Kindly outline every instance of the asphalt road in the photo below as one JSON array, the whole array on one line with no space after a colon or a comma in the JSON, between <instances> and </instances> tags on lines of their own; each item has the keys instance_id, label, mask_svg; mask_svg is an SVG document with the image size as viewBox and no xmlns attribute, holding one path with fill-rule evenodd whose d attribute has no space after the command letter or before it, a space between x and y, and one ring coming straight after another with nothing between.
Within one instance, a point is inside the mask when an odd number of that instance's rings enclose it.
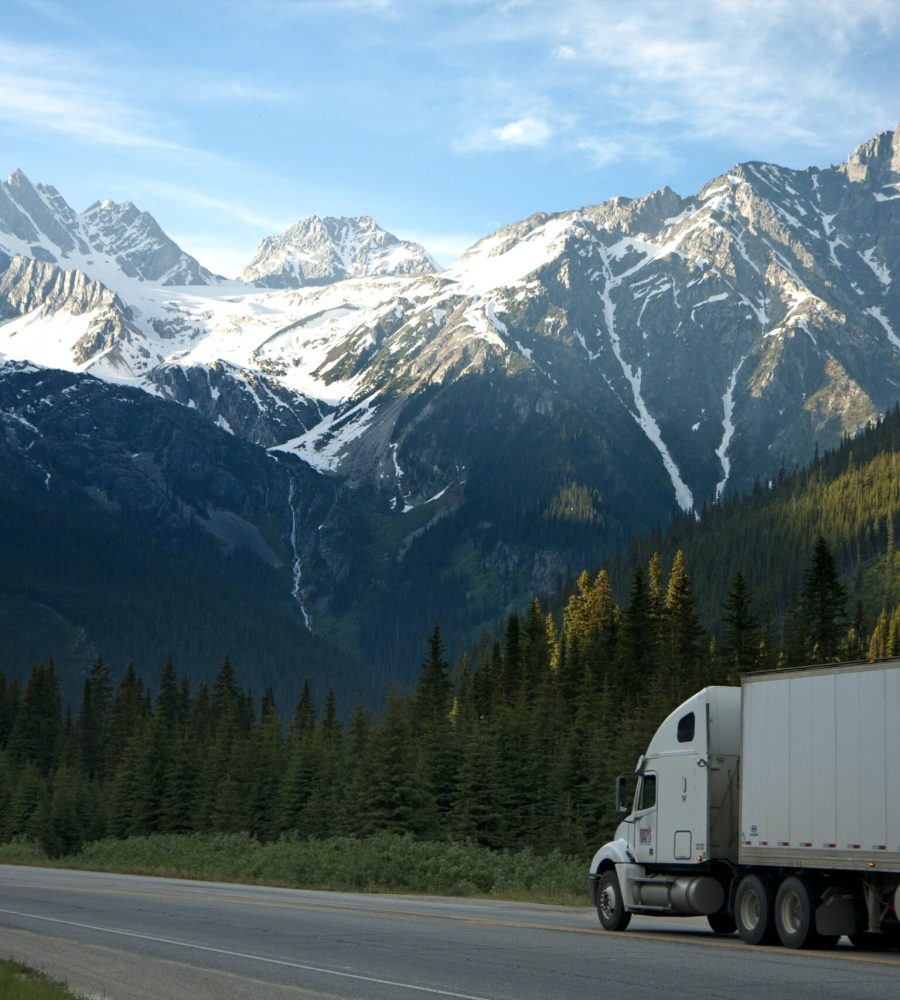
<instances>
[{"instance_id":1,"label":"asphalt road","mask_svg":"<svg viewBox=\"0 0 900 1000\"><path fill-rule=\"evenodd\" d=\"M707 998L718 1000L896 1000L900 994L900 953L866 954L847 946L830 953L794 952L778 948L750 948L735 938L715 938L701 919L668 920L635 918L626 934L602 933L593 910L483 901L302 891L0 865L0 957L16 956L91 996L111 1000L278 1000L320 998L505 1000Z\"/></svg>"}]
</instances>

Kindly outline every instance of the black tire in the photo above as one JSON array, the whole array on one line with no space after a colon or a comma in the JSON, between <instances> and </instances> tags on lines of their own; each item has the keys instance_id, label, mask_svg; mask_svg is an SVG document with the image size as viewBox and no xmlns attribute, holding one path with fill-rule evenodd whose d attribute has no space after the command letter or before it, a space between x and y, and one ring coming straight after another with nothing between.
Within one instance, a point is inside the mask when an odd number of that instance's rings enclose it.
<instances>
[{"instance_id":1,"label":"black tire","mask_svg":"<svg viewBox=\"0 0 900 1000\"><path fill-rule=\"evenodd\" d=\"M608 931L624 931L630 922L631 914L625 910L617 876L614 869L609 869L602 873L597 885L595 897L599 920L603 928Z\"/></svg>"},{"instance_id":2,"label":"black tire","mask_svg":"<svg viewBox=\"0 0 900 1000\"><path fill-rule=\"evenodd\" d=\"M734 910L737 931L742 940L751 945L757 945L774 943L777 939L774 917L774 904L775 894L772 884L766 879L753 875L747 875L739 883L735 897Z\"/></svg>"},{"instance_id":3,"label":"black tire","mask_svg":"<svg viewBox=\"0 0 900 1000\"><path fill-rule=\"evenodd\" d=\"M707 915L708 922L711 929L716 935L733 935L737 929L737 923L733 914L723 910Z\"/></svg>"},{"instance_id":4,"label":"black tire","mask_svg":"<svg viewBox=\"0 0 900 1000\"><path fill-rule=\"evenodd\" d=\"M792 949L805 948L831 948L837 943L838 936L827 936L819 934L815 927L815 911L819 903L818 895L808 881L802 878L792 876L784 880L779 887L775 902L775 922L779 939L784 946Z\"/></svg>"}]
</instances>

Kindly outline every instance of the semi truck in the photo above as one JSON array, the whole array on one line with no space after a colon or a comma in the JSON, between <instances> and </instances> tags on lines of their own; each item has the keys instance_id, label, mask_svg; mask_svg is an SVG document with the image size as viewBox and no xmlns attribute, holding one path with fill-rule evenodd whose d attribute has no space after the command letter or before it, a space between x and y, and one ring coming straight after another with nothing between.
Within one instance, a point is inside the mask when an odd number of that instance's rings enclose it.
<instances>
[{"instance_id":1,"label":"semi truck","mask_svg":"<svg viewBox=\"0 0 900 1000\"><path fill-rule=\"evenodd\" d=\"M603 929L624 932L632 915L705 915L715 934L738 934L747 944L781 944L790 948L828 948L846 934L858 948L900 948L900 658L870 662L806 667L744 674L739 687L709 686L687 700L666 717L637 763L634 779L622 775L616 781L616 808L624 815L613 840L597 850L589 870L589 889ZM636 787L629 807L626 791L633 780Z\"/></svg>"}]
</instances>

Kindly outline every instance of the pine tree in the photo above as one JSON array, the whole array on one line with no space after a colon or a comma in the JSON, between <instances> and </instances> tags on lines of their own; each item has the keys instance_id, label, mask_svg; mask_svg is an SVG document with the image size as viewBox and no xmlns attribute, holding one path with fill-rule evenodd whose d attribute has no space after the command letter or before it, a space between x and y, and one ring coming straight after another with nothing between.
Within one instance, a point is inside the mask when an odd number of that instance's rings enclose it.
<instances>
[{"instance_id":1,"label":"pine tree","mask_svg":"<svg viewBox=\"0 0 900 1000\"><path fill-rule=\"evenodd\" d=\"M731 676L753 668L756 664L759 648L760 636L757 619L751 614L749 593L743 574L738 570L733 578L731 587L723 605L723 637L722 654L726 668Z\"/></svg>"},{"instance_id":2,"label":"pine tree","mask_svg":"<svg viewBox=\"0 0 900 1000\"><path fill-rule=\"evenodd\" d=\"M524 628L522 683L525 700L533 701L540 686L544 675L550 668L550 652L546 624L539 600L535 596L530 605Z\"/></svg>"},{"instance_id":3,"label":"pine tree","mask_svg":"<svg viewBox=\"0 0 900 1000\"><path fill-rule=\"evenodd\" d=\"M623 634L624 677L628 678L629 687L640 688L649 678L655 667L654 627L651 602L646 583L643 569L639 566L633 571L629 602L624 615Z\"/></svg>"},{"instance_id":4,"label":"pine tree","mask_svg":"<svg viewBox=\"0 0 900 1000\"><path fill-rule=\"evenodd\" d=\"M112 698L112 684L109 671L102 657L98 657L92 665L85 682L79 716L75 729L80 758L88 778L102 781L106 774L108 764L107 747L109 716Z\"/></svg>"},{"instance_id":5,"label":"pine tree","mask_svg":"<svg viewBox=\"0 0 900 1000\"><path fill-rule=\"evenodd\" d=\"M18 681L14 679L8 681L2 671L0 671L0 748L6 748L19 707L19 688Z\"/></svg>"},{"instance_id":6,"label":"pine tree","mask_svg":"<svg viewBox=\"0 0 900 1000\"><path fill-rule=\"evenodd\" d=\"M29 759L19 772L19 776L12 794L10 814L6 825L9 837L26 837L35 840L39 835L42 809L46 807L47 789L46 784L36 763Z\"/></svg>"},{"instance_id":7,"label":"pine tree","mask_svg":"<svg viewBox=\"0 0 900 1000\"><path fill-rule=\"evenodd\" d=\"M423 663L413 700L413 719L422 771L424 775L428 793L435 809L435 821L449 811L458 764L450 718L450 702L452 687L449 678L449 665L446 661L439 628L436 628L428 640L428 655ZM511 640L509 622L507 626L507 655L504 659L504 681L509 685L516 683L511 679L520 672L520 655L518 647L518 619L515 620L515 638ZM510 667L510 656L515 658L515 665ZM511 696L511 690L507 689L504 696Z\"/></svg>"},{"instance_id":8,"label":"pine tree","mask_svg":"<svg viewBox=\"0 0 900 1000\"><path fill-rule=\"evenodd\" d=\"M502 665L502 699L504 704L509 705L514 704L520 693L522 682L522 663L520 637L520 625L518 615L513 611L508 617L505 631Z\"/></svg>"},{"instance_id":9,"label":"pine tree","mask_svg":"<svg viewBox=\"0 0 900 1000\"><path fill-rule=\"evenodd\" d=\"M121 839L140 832L140 814L143 789L141 785L144 747L143 738L143 728L140 728L127 739L122 757L116 772L109 797L109 830L112 835Z\"/></svg>"},{"instance_id":10,"label":"pine tree","mask_svg":"<svg viewBox=\"0 0 900 1000\"><path fill-rule=\"evenodd\" d=\"M279 829L279 794L281 781L285 765L286 751L272 691L269 687L262 701L259 718L252 737L252 755L250 789L250 832L259 840L270 840L276 837Z\"/></svg>"},{"instance_id":11,"label":"pine tree","mask_svg":"<svg viewBox=\"0 0 900 1000\"><path fill-rule=\"evenodd\" d=\"M171 751L168 770L165 776L164 793L162 798L160 827L164 832L177 834L194 833L196 826L197 800L201 767L199 749L195 740L189 732L178 737Z\"/></svg>"},{"instance_id":12,"label":"pine tree","mask_svg":"<svg viewBox=\"0 0 900 1000\"><path fill-rule=\"evenodd\" d=\"M114 776L125 754L128 742L143 725L148 715L147 702L147 691L144 683L135 671L133 664L129 664L116 692L109 711L109 724L106 737L104 773L108 776Z\"/></svg>"},{"instance_id":13,"label":"pine tree","mask_svg":"<svg viewBox=\"0 0 900 1000\"><path fill-rule=\"evenodd\" d=\"M476 722L469 733L464 746L452 807L451 829L458 839L475 842L495 849L503 846L503 822L498 805L501 793L497 772L497 755L494 743L492 724L487 719Z\"/></svg>"},{"instance_id":14,"label":"pine tree","mask_svg":"<svg viewBox=\"0 0 900 1000\"><path fill-rule=\"evenodd\" d=\"M805 576L802 597L802 604L808 630L808 643L813 659L819 662L829 661L835 658L845 625L843 620L846 597L844 588L840 582L834 559L823 536L819 535L814 545L811 563Z\"/></svg>"},{"instance_id":15,"label":"pine tree","mask_svg":"<svg viewBox=\"0 0 900 1000\"><path fill-rule=\"evenodd\" d=\"M20 766L28 762L34 763L43 777L48 777L60 755L64 729L58 682L52 662L46 668L37 665L32 671L9 738L8 747L10 762Z\"/></svg>"},{"instance_id":16,"label":"pine tree","mask_svg":"<svg viewBox=\"0 0 900 1000\"><path fill-rule=\"evenodd\" d=\"M867 650L867 659L874 660L886 657L889 649L888 640L888 619L886 610L883 608L877 619L871 635Z\"/></svg>"},{"instance_id":17,"label":"pine tree","mask_svg":"<svg viewBox=\"0 0 900 1000\"><path fill-rule=\"evenodd\" d=\"M865 659L868 646L864 611L862 603L857 601L855 613L849 624L847 633L839 648L839 658L844 661L853 661Z\"/></svg>"},{"instance_id":18,"label":"pine tree","mask_svg":"<svg viewBox=\"0 0 900 1000\"><path fill-rule=\"evenodd\" d=\"M665 599L666 663L673 706L703 683L702 644L702 631L696 611L696 603L686 570L683 551L679 550L676 554L670 573Z\"/></svg>"},{"instance_id":19,"label":"pine tree","mask_svg":"<svg viewBox=\"0 0 900 1000\"><path fill-rule=\"evenodd\" d=\"M383 832L421 834L434 828L434 806L428 792L427 779L422 768L420 756L416 751L409 705L395 693L390 696L387 707L380 720L372 742L369 784L364 801L363 833Z\"/></svg>"},{"instance_id":20,"label":"pine tree","mask_svg":"<svg viewBox=\"0 0 900 1000\"><path fill-rule=\"evenodd\" d=\"M888 632L887 645L887 654L893 657L900 656L900 605L896 605L891 616Z\"/></svg>"},{"instance_id":21,"label":"pine tree","mask_svg":"<svg viewBox=\"0 0 900 1000\"><path fill-rule=\"evenodd\" d=\"M82 845L84 832L79 804L79 799L84 797L83 778L70 767L64 766L57 769L53 777L48 808L42 817L38 834L38 839L51 858L59 857L77 852Z\"/></svg>"},{"instance_id":22,"label":"pine tree","mask_svg":"<svg viewBox=\"0 0 900 1000\"><path fill-rule=\"evenodd\" d=\"M370 756L372 736L370 720L363 706L357 705L348 723L341 756L341 789L342 797L341 820L344 831L352 835L362 834L367 822L363 806L367 793L370 771Z\"/></svg>"},{"instance_id":23,"label":"pine tree","mask_svg":"<svg viewBox=\"0 0 900 1000\"><path fill-rule=\"evenodd\" d=\"M810 654L808 639L810 628L804 605L795 593L790 598L783 622L782 656L779 662L779 666L799 666L809 662Z\"/></svg>"},{"instance_id":24,"label":"pine tree","mask_svg":"<svg viewBox=\"0 0 900 1000\"><path fill-rule=\"evenodd\" d=\"M345 832L341 782L342 776L341 768L343 731L338 719L334 694L329 690L322 718L314 737L318 749L315 756L316 770L313 779L312 793L307 804L305 826L310 835L316 837L331 837Z\"/></svg>"}]
</instances>

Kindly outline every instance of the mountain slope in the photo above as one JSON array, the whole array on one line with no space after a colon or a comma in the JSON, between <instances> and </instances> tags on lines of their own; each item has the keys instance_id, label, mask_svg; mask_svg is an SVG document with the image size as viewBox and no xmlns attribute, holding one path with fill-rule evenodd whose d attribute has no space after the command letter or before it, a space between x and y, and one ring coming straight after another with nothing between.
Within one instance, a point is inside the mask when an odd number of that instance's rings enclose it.
<instances>
[{"instance_id":1,"label":"mountain slope","mask_svg":"<svg viewBox=\"0 0 900 1000\"><path fill-rule=\"evenodd\" d=\"M635 534L774 478L857 431L900 399L900 133L899 128L869 141L838 167L797 171L760 163L738 165L689 198L667 190L551 215L539 214L486 236L443 273L359 277L273 290L233 283L203 288L166 288L116 272L105 278L83 259L86 278L108 282L109 295L19 261L6 270L0 352L136 384L195 410L236 437L266 447L273 460L301 462L323 501L322 516L300 531L298 548L311 627L353 651L371 647L379 671L409 675L433 621L447 622L447 639L461 642L529 592L549 593L566 574L619 552ZM57 290L69 281L85 289L81 306ZM88 336L107 321L113 325L108 336Z\"/></svg>"},{"instance_id":2,"label":"mountain slope","mask_svg":"<svg viewBox=\"0 0 900 1000\"><path fill-rule=\"evenodd\" d=\"M330 686L353 699L374 697L367 672L308 632L304 618L301 575L295 546L298 522L316 515L318 482L297 462L274 462L259 449L239 441L191 411L127 387L111 386L94 378L16 364L0 365L0 596L0 664L17 673L52 656L61 672L69 695L78 696L84 672L99 652L117 673L130 661L155 677L167 652L195 676L212 678L226 656L232 656L241 683L260 693L269 684L279 691L286 707L294 703L305 677L322 695Z\"/></svg>"},{"instance_id":3,"label":"mountain slope","mask_svg":"<svg viewBox=\"0 0 900 1000\"><path fill-rule=\"evenodd\" d=\"M828 542L847 593L847 619L853 616L857 602L862 604L869 629L882 609L900 604L900 582L894 544L900 528L900 406L895 406L882 420L801 468L706 509L700 521L679 517L666 532L635 539L628 552L609 563L610 575L621 598L627 597L633 566L645 563L656 550L668 564L677 550L683 549L704 618L711 625L720 620L722 604L736 572L741 572L756 597L757 613L781 621L802 589L816 538L821 535Z\"/></svg>"}]
</instances>

